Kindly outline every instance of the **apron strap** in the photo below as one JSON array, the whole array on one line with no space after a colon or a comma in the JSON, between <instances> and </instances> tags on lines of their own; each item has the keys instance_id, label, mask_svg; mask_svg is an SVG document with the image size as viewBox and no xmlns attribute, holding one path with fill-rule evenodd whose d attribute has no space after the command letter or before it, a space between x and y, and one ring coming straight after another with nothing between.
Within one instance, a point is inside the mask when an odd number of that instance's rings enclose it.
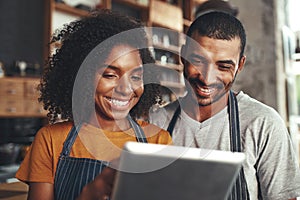
<instances>
[{"instance_id":1,"label":"apron strap","mask_svg":"<svg viewBox=\"0 0 300 200\"><path fill-rule=\"evenodd\" d=\"M68 157L70 153L71 148L73 145L75 141L79 131L82 125L81 124L79 125L73 126L68 135L64 143L62 153L61 151L60 157ZM134 131L136 136L137 141L140 142L147 143L147 140L145 136L144 132L140 126L128 115L127 119L129 120L130 124Z\"/></svg>"},{"instance_id":2,"label":"apron strap","mask_svg":"<svg viewBox=\"0 0 300 200\"><path fill-rule=\"evenodd\" d=\"M230 131L231 145L231 151L234 152L241 152L241 144L240 129L239 120L238 103L236 97L232 91L230 91L229 98L228 108L229 116ZM241 199L245 200L249 200L249 195L246 181L245 180L244 172L243 167L242 167L239 174L237 179L233 187L229 200L241 200Z\"/></svg>"},{"instance_id":3,"label":"apron strap","mask_svg":"<svg viewBox=\"0 0 300 200\"><path fill-rule=\"evenodd\" d=\"M181 109L179 104L175 112L174 113L172 118L167 129L167 130L172 137L172 133L174 129L176 122L181 112Z\"/></svg>"},{"instance_id":4,"label":"apron strap","mask_svg":"<svg viewBox=\"0 0 300 200\"><path fill-rule=\"evenodd\" d=\"M60 157L68 157L70 153L71 148L74 143L79 131L81 127L81 123L80 125L76 125L76 126L74 125L68 135L64 143L62 153L61 151Z\"/></svg>"},{"instance_id":5,"label":"apron strap","mask_svg":"<svg viewBox=\"0 0 300 200\"><path fill-rule=\"evenodd\" d=\"M131 117L132 116L128 115L127 118L128 119L130 124L134 131L136 136L136 139L138 142L147 143L147 140L143 130Z\"/></svg>"}]
</instances>

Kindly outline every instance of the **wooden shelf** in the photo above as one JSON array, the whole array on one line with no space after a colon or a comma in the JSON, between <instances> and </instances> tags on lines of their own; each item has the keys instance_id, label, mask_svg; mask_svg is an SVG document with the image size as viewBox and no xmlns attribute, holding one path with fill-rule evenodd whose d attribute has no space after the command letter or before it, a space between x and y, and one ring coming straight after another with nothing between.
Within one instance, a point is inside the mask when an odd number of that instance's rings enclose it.
<instances>
[{"instance_id":1,"label":"wooden shelf","mask_svg":"<svg viewBox=\"0 0 300 200\"><path fill-rule=\"evenodd\" d=\"M37 89L38 83L39 85L40 78L16 77L5 77L0 79L0 105L1 103L0 112L0 117L46 117L47 112L44 110L42 105L38 102L39 92Z\"/></svg>"},{"instance_id":2,"label":"wooden shelf","mask_svg":"<svg viewBox=\"0 0 300 200\"><path fill-rule=\"evenodd\" d=\"M112 2L114 2L129 6L129 7L139 9L142 11L148 11L148 7L149 9L148 5L143 4L135 0L112 0Z\"/></svg>"},{"instance_id":3,"label":"wooden shelf","mask_svg":"<svg viewBox=\"0 0 300 200\"><path fill-rule=\"evenodd\" d=\"M181 71L183 70L183 66L178 64L169 63L163 64L159 61L155 61L157 62L155 63L158 67L162 67L175 70L177 71Z\"/></svg>"},{"instance_id":4,"label":"wooden shelf","mask_svg":"<svg viewBox=\"0 0 300 200\"><path fill-rule=\"evenodd\" d=\"M163 27L175 30L179 32L183 32L183 13L182 9L177 6L171 5L162 1L152 0L151 2L150 0L149 11L149 21L153 27L154 26Z\"/></svg>"},{"instance_id":5,"label":"wooden shelf","mask_svg":"<svg viewBox=\"0 0 300 200\"><path fill-rule=\"evenodd\" d=\"M81 17L89 15L89 13L91 12L80 9L78 9L76 8L63 3L55 3L55 10L63 12L68 14L77 16L81 16Z\"/></svg>"},{"instance_id":6,"label":"wooden shelf","mask_svg":"<svg viewBox=\"0 0 300 200\"><path fill-rule=\"evenodd\" d=\"M184 26L190 27L189 26L191 25L192 21L187 19L183 19L183 22Z\"/></svg>"},{"instance_id":7,"label":"wooden shelf","mask_svg":"<svg viewBox=\"0 0 300 200\"><path fill-rule=\"evenodd\" d=\"M184 89L185 87L185 85L177 82L164 81L160 81L160 84L163 86L172 88L177 89Z\"/></svg>"},{"instance_id":8,"label":"wooden shelf","mask_svg":"<svg viewBox=\"0 0 300 200\"><path fill-rule=\"evenodd\" d=\"M185 86L181 83L180 78L178 79L177 74L182 74L183 67L180 63L180 51L181 46L185 41L185 36L182 35L190 25L193 18L189 18L186 13L193 13L194 6L207 0L175 1L178 3L171 4L166 1L156 0L143 1L145 3L141 3L142 1L136 0L101 0L101 5L96 5L97 8L111 9L121 11L124 7L124 13L139 19L143 24L149 27L159 27L158 31L162 31L156 33L154 28L149 31L150 36L156 34L159 39L156 43L150 42L151 49L156 53L157 57L164 55L168 57L167 61L171 63L161 63L159 59L156 62L156 66L160 68L170 76L170 79L166 78L166 80L162 79L161 84L167 87L173 88L176 92L181 94ZM77 18L86 16L90 14L90 11L79 9L64 3L59 3L54 0L47 0L47 8L49 12L46 16L46 21L45 26L49 32L45 38L50 38L51 33L51 25L60 26L60 23L56 23L58 18L54 18L52 14L58 14L53 12L55 11L60 13L56 16L67 15L61 18L69 23L73 16ZM54 44L52 49L49 48L47 52L51 52L57 48L60 44ZM162 43L165 35L169 36L169 42ZM172 57L172 61L168 59ZM180 64L172 64L174 63L178 63Z\"/></svg>"},{"instance_id":9,"label":"wooden shelf","mask_svg":"<svg viewBox=\"0 0 300 200\"><path fill-rule=\"evenodd\" d=\"M155 49L159 49L169 51L178 55L179 55L180 51L180 47L178 46L172 45L166 46L161 43L155 43L157 44L152 44L153 48Z\"/></svg>"}]
</instances>

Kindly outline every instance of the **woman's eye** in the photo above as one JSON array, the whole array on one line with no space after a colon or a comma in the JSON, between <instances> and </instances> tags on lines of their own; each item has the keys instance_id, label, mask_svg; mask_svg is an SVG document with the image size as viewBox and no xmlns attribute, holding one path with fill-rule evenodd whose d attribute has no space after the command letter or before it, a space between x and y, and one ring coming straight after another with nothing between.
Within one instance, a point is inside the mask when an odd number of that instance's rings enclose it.
<instances>
[{"instance_id":1,"label":"woman's eye","mask_svg":"<svg viewBox=\"0 0 300 200\"><path fill-rule=\"evenodd\" d=\"M109 79L117 78L117 75L113 74L109 74L106 73L102 74L102 77Z\"/></svg>"}]
</instances>

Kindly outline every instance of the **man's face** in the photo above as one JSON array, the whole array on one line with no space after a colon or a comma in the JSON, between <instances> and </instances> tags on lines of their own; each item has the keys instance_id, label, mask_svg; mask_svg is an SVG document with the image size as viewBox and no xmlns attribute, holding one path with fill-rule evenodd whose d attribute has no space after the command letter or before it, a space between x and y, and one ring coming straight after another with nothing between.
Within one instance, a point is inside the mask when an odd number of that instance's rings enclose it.
<instances>
[{"instance_id":1,"label":"man's face","mask_svg":"<svg viewBox=\"0 0 300 200\"><path fill-rule=\"evenodd\" d=\"M205 36L201 36L196 32L191 36L195 41L188 42L182 49L182 55L185 60L184 63L184 75L190 86L193 90L194 96L199 106L207 106L216 103L223 103L219 101L226 101L227 95L226 95L232 86L236 75L242 68L245 62L245 57L240 58L240 38L235 38L231 40L223 40L210 38Z\"/></svg>"}]
</instances>

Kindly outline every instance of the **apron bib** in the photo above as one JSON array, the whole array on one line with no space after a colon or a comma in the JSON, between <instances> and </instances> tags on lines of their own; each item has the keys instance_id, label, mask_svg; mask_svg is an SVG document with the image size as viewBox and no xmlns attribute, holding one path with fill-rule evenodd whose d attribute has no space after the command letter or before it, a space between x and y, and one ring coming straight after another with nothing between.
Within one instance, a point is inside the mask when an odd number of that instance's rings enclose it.
<instances>
[{"instance_id":1,"label":"apron bib","mask_svg":"<svg viewBox=\"0 0 300 200\"><path fill-rule=\"evenodd\" d=\"M61 152L57 167L54 184L54 192L56 200L70 200L74 199L79 196L84 186L93 180L96 176L100 174L105 167L109 166L109 162L105 161L97 160L86 158L75 158L69 156L72 146L77 136L81 126L73 126L64 144L62 152ZM145 135L141 127L129 116L128 117L130 124L134 131L136 136L136 140L139 142L147 143Z\"/></svg>"},{"instance_id":2,"label":"apron bib","mask_svg":"<svg viewBox=\"0 0 300 200\"><path fill-rule=\"evenodd\" d=\"M236 98L233 92L231 91L230 90L228 105L229 120L230 126L230 148L232 152L242 152L241 148L240 127L239 122L238 103ZM249 195L247 187L247 184L244 175L243 167L242 167L239 174L235 184L234 185L231 193L228 199L229 200L249 200ZM167 129L171 136L175 125L181 111L180 105L179 105L174 113L174 114L171 120Z\"/></svg>"}]
</instances>

